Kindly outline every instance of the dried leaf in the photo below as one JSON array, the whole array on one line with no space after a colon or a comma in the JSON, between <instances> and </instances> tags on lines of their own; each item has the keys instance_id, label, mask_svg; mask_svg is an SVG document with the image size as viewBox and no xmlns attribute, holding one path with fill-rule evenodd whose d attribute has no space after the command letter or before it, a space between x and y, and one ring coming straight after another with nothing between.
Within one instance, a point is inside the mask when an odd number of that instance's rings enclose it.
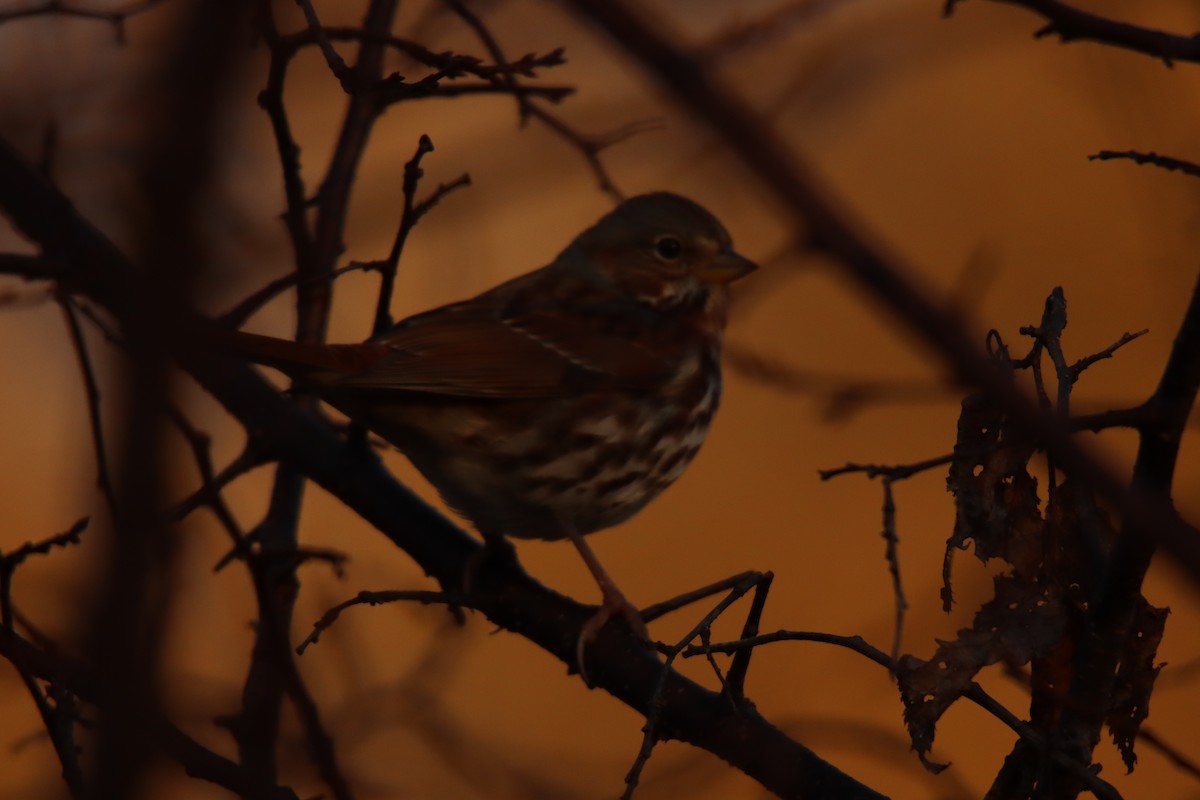
<instances>
[{"instance_id":1,"label":"dried leaf","mask_svg":"<svg viewBox=\"0 0 1200 800\"><path fill-rule=\"evenodd\" d=\"M1014 439L1006 430L1004 414L984 396L974 395L964 399L959 419L955 455L948 472L947 487L955 497L956 517L953 532L947 543L942 592L943 606L948 611L952 604L950 567L952 551L967 549L967 542L973 542L976 555L984 562L999 557L1013 565L1016 573L1028 577L1035 575L1041 563L1040 533L1042 524L1036 481L1025 468L1034 451L1032 444Z\"/></svg>"},{"instance_id":2,"label":"dried leaf","mask_svg":"<svg viewBox=\"0 0 1200 800\"><path fill-rule=\"evenodd\" d=\"M999 576L995 578L995 597L980 608L970 628L960 630L954 641L939 641L935 656L926 662L910 655L902 659L897 671L907 726L914 748L920 753L926 753L932 744L936 723L944 712L968 689L981 668L1001 661L1019 666L1046 654L1056 645L1066 629L1068 614L1060 592L1018 576Z\"/></svg>"},{"instance_id":3,"label":"dried leaf","mask_svg":"<svg viewBox=\"0 0 1200 800\"><path fill-rule=\"evenodd\" d=\"M1154 684L1164 663L1155 664L1155 658L1164 630L1169 609L1153 607L1141 597L1117 673L1112 707L1106 719L1115 744L1120 752L1128 772L1132 772L1137 760L1134 745L1141 724L1149 714L1149 703Z\"/></svg>"}]
</instances>

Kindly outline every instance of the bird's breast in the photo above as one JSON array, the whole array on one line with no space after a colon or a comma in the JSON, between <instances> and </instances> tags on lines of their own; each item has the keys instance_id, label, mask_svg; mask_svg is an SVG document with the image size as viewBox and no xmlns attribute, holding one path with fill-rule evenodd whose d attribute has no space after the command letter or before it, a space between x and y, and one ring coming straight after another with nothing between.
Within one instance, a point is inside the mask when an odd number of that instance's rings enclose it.
<instances>
[{"instance_id":1,"label":"bird's breast","mask_svg":"<svg viewBox=\"0 0 1200 800\"><path fill-rule=\"evenodd\" d=\"M679 478L701 448L722 393L717 354L700 350L681 361L673 375L651 391L616 393L593 405L580 400L569 432L557 440L541 462L530 466L520 478L523 495L530 504L549 507L584 533L608 527L628 519Z\"/></svg>"}]
</instances>

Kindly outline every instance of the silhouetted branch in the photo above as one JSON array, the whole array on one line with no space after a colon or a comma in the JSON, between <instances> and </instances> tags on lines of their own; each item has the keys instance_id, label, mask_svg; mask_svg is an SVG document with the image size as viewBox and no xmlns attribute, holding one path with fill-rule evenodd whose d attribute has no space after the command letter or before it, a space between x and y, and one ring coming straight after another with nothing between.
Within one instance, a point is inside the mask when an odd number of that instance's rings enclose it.
<instances>
[{"instance_id":1,"label":"silhouetted branch","mask_svg":"<svg viewBox=\"0 0 1200 800\"><path fill-rule=\"evenodd\" d=\"M1136 615L1143 602L1141 584L1159 543L1127 516L1123 521L1094 604L1088 610L1088 623L1075 657L1075 676L1071 683L1066 709L1056 732L1064 741L1073 743L1087 756L1097 744L1116 684L1114 676L1132 630ZM1183 432L1200 388L1200 281L1197 281L1160 381L1146 405L1155 412L1155 425L1139 428L1139 446L1132 473L1133 487L1164 500L1170 497Z\"/></svg>"},{"instance_id":2,"label":"silhouetted branch","mask_svg":"<svg viewBox=\"0 0 1200 800\"><path fill-rule=\"evenodd\" d=\"M782 630L735 641L688 647L682 655L687 658L713 653L736 653L768 644L785 641L806 641L830 644L851 650L888 669L894 675L900 668L900 663L859 636L847 636L818 632ZM975 681L963 695L1001 721L1037 750L1052 756L1056 762L1067 768L1099 798L1106 800L1120 800L1121 796L1116 789L1086 767L1051 748L1045 738L993 698Z\"/></svg>"},{"instance_id":3,"label":"silhouetted branch","mask_svg":"<svg viewBox=\"0 0 1200 800\"><path fill-rule=\"evenodd\" d=\"M239 328L257 311L284 292L298 285L302 279L300 271L296 270L269 282L237 303L233 308L218 317L218 321L232 328ZM379 262L352 262L346 266L335 269L330 276L331 281L353 271L372 271L378 269ZM317 277L309 276L306 280L319 281Z\"/></svg>"},{"instance_id":4,"label":"silhouetted branch","mask_svg":"<svg viewBox=\"0 0 1200 800\"><path fill-rule=\"evenodd\" d=\"M310 227L300 170L298 148L291 134L283 98L285 75L298 46L278 35L271 7L264 5L260 27L271 51L271 68L262 99L274 127L284 175L288 226L293 245L296 270L296 341L315 343L324 341L331 306L334 264L344 249L343 235L355 175L372 130L383 108L373 94L357 91L360 86L376 85L381 79L386 44L381 40L389 36L399 0L371 0L364 13L362 28L373 41L359 40L353 67L347 67L333 49L310 4L300 3L308 18L310 37L320 46L349 97L333 154L316 199L316 216ZM295 574L299 519L305 476L294 464L282 462L277 469L267 513L251 535L261 546L258 557L249 561L260 616L250 666L243 687L243 709L233 725L242 761L250 766L264 785L276 783L277 760L276 751L283 698L286 692L298 712L309 750L324 781L339 800L352 797L333 752L333 744L322 725L314 703L294 663L289 637L297 586ZM315 408L315 401L302 395L296 399L307 408Z\"/></svg>"},{"instance_id":5,"label":"silhouetted branch","mask_svg":"<svg viewBox=\"0 0 1200 800\"><path fill-rule=\"evenodd\" d=\"M295 648L297 654L304 654L308 647L317 643L321 635L334 624L344 610L357 605L366 605L373 606L395 602L418 602L424 604L444 604L470 607L469 596L452 596L442 592L414 590L386 590L384 591L361 591L356 596L329 609L313 625L313 631Z\"/></svg>"},{"instance_id":6,"label":"silhouetted branch","mask_svg":"<svg viewBox=\"0 0 1200 800\"><path fill-rule=\"evenodd\" d=\"M0 656L15 664L19 664L33 676L84 701L96 705L102 712L106 707L94 673L83 663L75 661L64 655L33 644L14 633L0 634ZM201 745L160 715L155 717L141 736L154 740L156 746L181 765L188 775L222 787L241 796L247 796L254 790L244 768ZM296 794L286 787L273 786L253 795L268 800L297 800Z\"/></svg>"},{"instance_id":7,"label":"silhouetted branch","mask_svg":"<svg viewBox=\"0 0 1200 800\"><path fill-rule=\"evenodd\" d=\"M1096 160L1102 161L1113 160L1131 160L1140 165L1148 164L1172 171L1179 171L1189 176L1200 177L1200 165L1187 161L1162 155L1152 152L1145 153L1138 151L1119 151L1103 150L1088 156L1089 161Z\"/></svg>"},{"instance_id":8,"label":"silhouetted branch","mask_svg":"<svg viewBox=\"0 0 1200 800\"><path fill-rule=\"evenodd\" d=\"M1058 0L990 0L995 2L1024 8L1044 18L1047 23L1033 34L1037 38L1056 36L1063 42L1092 41L1154 57L1170 67L1177 61L1200 62L1200 35L1186 36L1173 34L1107 18L1080 9ZM945 0L944 15L948 17L963 0Z\"/></svg>"},{"instance_id":9,"label":"silhouetted branch","mask_svg":"<svg viewBox=\"0 0 1200 800\"><path fill-rule=\"evenodd\" d=\"M666 700L667 680L671 677L673 661L695 640L701 637L707 639L713 623L735 602L753 588L760 589L761 600L756 599L746 626L756 629L766 593L772 578L771 574L749 573L740 581L731 586L725 597L720 601L675 644L658 648L666 657L651 695L639 751L625 778L626 788L621 800L631 800L639 782L642 771L649 760L657 743L663 738L663 710ZM722 696L728 697L732 708L746 704L741 694L741 685L747 665L743 662L739 669L737 684L733 693L726 693L726 680L720 679L723 686Z\"/></svg>"},{"instance_id":10,"label":"silhouetted branch","mask_svg":"<svg viewBox=\"0 0 1200 800\"><path fill-rule=\"evenodd\" d=\"M411 231L423 216L434 207L447 194L457 188L471 184L469 176L464 174L450 184L440 184L429 198L418 204L415 197L423 171L420 166L422 158L434 149L432 142L427 135L421 135L416 152L404 168L403 185L403 209L392 247L386 259L375 266L381 277L381 285L371 335L378 335L392 325L390 310L395 278L402 252Z\"/></svg>"},{"instance_id":11,"label":"silhouetted branch","mask_svg":"<svg viewBox=\"0 0 1200 800\"><path fill-rule=\"evenodd\" d=\"M949 464L954 458L953 454L948 454L905 465L894 465L862 464L850 462L841 467L819 471L819 475L822 480L827 480L844 474L855 473L864 473L868 478L873 479L881 476L890 481L902 480L933 468Z\"/></svg>"},{"instance_id":12,"label":"silhouetted branch","mask_svg":"<svg viewBox=\"0 0 1200 800\"><path fill-rule=\"evenodd\" d=\"M86 517L78 520L65 531L35 543L27 543L9 554L0 553L0 625L4 634L13 632L12 582L14 574L23 562L33 555L48 555L53 549L78 544L81 535L90 521Z\"/></svg>"},{"instance_id":13,"label":"silhouetted branch","mask_svg":"<svg viewBox=\"0 0 1200 800\"><path fill-rule=\"evenodd\" d=\"M100 406L100 393L86 342L74 308L69 298L60 296L58 300L78 362L83 381L94 454L97 471L97 485L106 503L113 518L117 518L117 506L108 466L108 456L105 444Z\"/></svg>"},{"instance_id":14,"label":"silhouetted branch","mask_svg":"<svg viewBox=\"0 0 1200 800\"><path fill-rule=\"evenodd\" d=\"M1080 359L1070 366L1068 372L1071 381L1077 381L1081 373L1098 361L1111 358L1116 351L1128 343L1149 333L1149 329L1143 329L1133 333L1126 332L1115 342L1111 345L1098 352Z\"/></svg>"},{"instance_id":15,"label":"silhouetted branch","mask_svg":"<svg viewBox=\"0 0 1200 800\"><path fill-rule=\"evenodd\" d=\"M578 151L591 169L601 191L618 201L624 198L600 158L601 153L607 148L645 129L645 125L629 125L600 136L585 135L536 103L528 96L517 91L520 86L516 79L516 70L501 71L493 77L493 82L511 93L517 101L519 115L522 122L531 117L537 119ZM466 4L457 0L444 0L445 4L466 23L498 64L505 64L506 60L497 40L481 19Z\"/></svg>"}]
</instances>

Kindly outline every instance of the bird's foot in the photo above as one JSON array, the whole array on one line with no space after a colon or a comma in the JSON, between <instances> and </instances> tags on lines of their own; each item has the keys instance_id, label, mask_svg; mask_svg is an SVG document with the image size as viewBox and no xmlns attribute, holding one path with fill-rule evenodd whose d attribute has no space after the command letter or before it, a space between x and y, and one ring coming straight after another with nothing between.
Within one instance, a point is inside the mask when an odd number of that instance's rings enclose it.
<instances>
[{"instance_id":1,"label":"bird's foot","mask_svg":"<svg viewBox=\"0 0 1200 800\"><path fill-rule=\"evenodd\" d=\"M575 661L581 677L586 685L592 686L585 667L585 654L587 646L593 641L601 629L615 616L621 616L635 636L647 642L651 641L649 632L638 608L628 601L616 586L610 581L599 583L603 594L603 602L595 614L587 620L581 628L576 645Z\"/></svg>"}]
</instances>

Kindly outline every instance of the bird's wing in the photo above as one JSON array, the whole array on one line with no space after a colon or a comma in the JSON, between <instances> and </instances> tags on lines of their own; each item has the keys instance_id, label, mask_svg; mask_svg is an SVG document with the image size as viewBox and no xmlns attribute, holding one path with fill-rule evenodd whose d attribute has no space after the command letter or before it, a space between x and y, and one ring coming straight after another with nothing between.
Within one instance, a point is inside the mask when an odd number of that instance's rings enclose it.
<instances>
[{"instance_id":1,"label":"bird's wing","mask_svg":"<svg viewBox=\"0 0 1200 800\"><path fill-rule=\"evenodd\" d=\"M567 312L548 307L498 309L495 304L481 299L447 306L412 317L372 340L372 344L386 346L391 354L362 369L345 375L332 384L338 388L396 390L462 397L521 398L555 397L599 387L647 387L670 373L674 355L648 339L646 332L611 310L600 313L577 309Z\"/></svg>"}]
</instances>

